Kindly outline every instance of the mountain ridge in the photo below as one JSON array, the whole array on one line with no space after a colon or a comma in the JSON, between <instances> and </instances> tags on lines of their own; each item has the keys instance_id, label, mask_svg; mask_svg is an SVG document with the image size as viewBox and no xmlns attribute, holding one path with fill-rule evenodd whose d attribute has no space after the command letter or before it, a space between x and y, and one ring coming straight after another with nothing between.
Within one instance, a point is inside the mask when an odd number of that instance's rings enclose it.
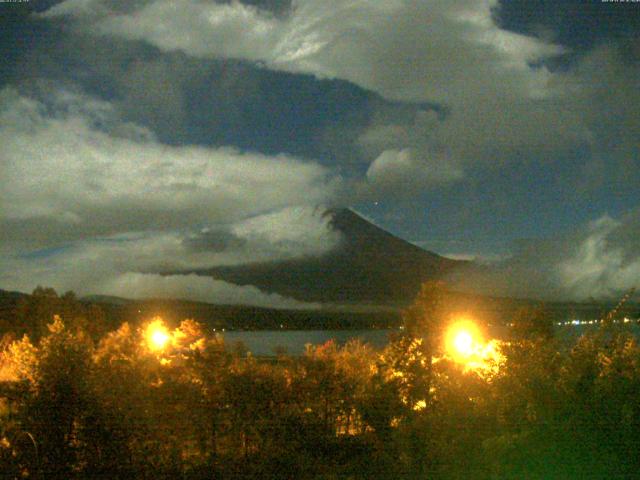
<instances>
[{"instance_id":1,"label":"mountain ridge","mask_svg":"<svg viewBox=\"0 0 640 480\"><path fill-rule=\"evenodd\" d=\"M328 226L341 234L342 241L332 251L316 256L307 256L287 260L195 269L169 273L194 274L210 277L238 285L253 285L266 292L280 294L300 301L343 304L365 304L400 306L405 305L413 299L424 281L443 279L447 274L471 263L467 261L449 259L414 245L371 223L349 208L334 208L327 210L321 215L330 217Z\"/></svg>"}]
</instances>

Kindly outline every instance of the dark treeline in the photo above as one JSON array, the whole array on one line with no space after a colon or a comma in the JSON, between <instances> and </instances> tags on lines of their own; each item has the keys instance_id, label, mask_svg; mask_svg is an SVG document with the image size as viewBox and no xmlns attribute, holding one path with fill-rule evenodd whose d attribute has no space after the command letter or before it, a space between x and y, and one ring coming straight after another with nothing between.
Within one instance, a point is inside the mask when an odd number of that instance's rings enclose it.
<instances>
[{"instance_id":1,"label":"dark treeline","mask_svg":"<svg viewBox=\"0 0 640 480\"><path fill-rule=\"evenodd\" d=\"M284 309L268 308L240 305L219 305L176 299L153 299L133 300L115 297L93 296L79 299L70 291L59 297L52 289L39 287L30 295L0 290L0 334L8 331L25 332L34 322L44 329L52 317L52 312L67 311L66 317L91 319L87 326L96 338L126 322L136 324L151 317L160 316L170 322L177 323L186 318L196 320L210 329L245 330L273 330L277 329L300 330L324 330L391 329L398 328L402 322L401 310L395 307L383 306L360 307L352 305L339 308ZM455 292L447 292L447 301L461 310L471 311L486 323L498 326L510 323L513 317L523 310L533 310L541 303L535 300L493 297ZM578 319L586 320L599 318L615 307L615 303L587 301L583 302L545 302L545 313L557 322ZM635 318L640 317L640 303L627 301L620 314Z\"/></svg>"},{"instance_id":2,"label":"dark treeline","mask_svg":"<svg viewBox=\"0 0 640 480\"><path fill-rule=\"evenodd\" d=\"M22 329L44 317L50 322L51 316L48 310L59 311L61 305L91 319L102 330L116 329L122 322L137 323L144 319L159 315L172 323L187 318L194 319L212 329L264 330L283 329L295 330L334 329L350 330L380 328L396 328L401 324L400 309L388 307L359 308L355 306L339 308L279 309L240 305L220 305L176 299L155 299L133 300L114 297L95 296L79 299L71 292L58 297L55 290L39 287L30 295L0 290L0 333ZM47 324L40 322L43 327Z\"/></svg>"},{"instance_id":3,"label":"dark treeline","mask_svg":"<svg viewBox=\"0 0 640 480\"><path fill-rule=\"evenodd\" d=\"M614 324L615 312L597 329L567 346L555 338L551 317L542 309L524 309L513 315L511 337L491 343L490 353L474 363L458 363L443 349L446 327L459 312L448 301L441 284L426 284L413 305L403 312L404 330L381 351L353 341L342 347L329 344L308 347L304 356L257 359L225 346L222 338L208 334L200 323L190 319L170 326L158 318L111 328L99 310L79 303L71 293L60 296L50 289L41 289L21 306L21 323L3 337L0 348L0 474L6 479L214 479L362 479L635 478L640 467L640 348L624 324Z\"/></svg>"},{"instance_id":4,"label":"dark treeline","mask_svg":"<svg viewBox=\"0 0 640 480\"><path fill-rule=\"evenodd\" d=\"M353 309L331 310L324 308L301 310L267 308L239 305L217 305L191 301L154 299L156 300L139 300L121 304L97 303L104 312L108 321L114 324L125 322L135 322L142 318L159 315L171 321L178 321L185 318L190 318L196 320L210 328L234 330L266 330L285 329L294 330L339 329L346 330L380 328L397 328L401 321L399 311L395 309L374 309L364 312Z\"/></svg>"}]
</instances>

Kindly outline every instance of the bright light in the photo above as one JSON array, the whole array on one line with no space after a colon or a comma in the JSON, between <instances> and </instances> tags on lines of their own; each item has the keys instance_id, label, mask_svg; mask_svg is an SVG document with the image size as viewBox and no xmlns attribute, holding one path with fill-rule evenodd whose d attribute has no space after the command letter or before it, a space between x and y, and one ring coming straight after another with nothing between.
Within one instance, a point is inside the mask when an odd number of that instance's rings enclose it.
<instances>
[{"instance_id":1,"label":"bright light","mask_svg":"<svg viewBox=\"0 0 640 480\"><path fill-rule=\"evenodd\" d=\"M454 346L458 353L464 356L470 356L473 352L473 339L471 335L468 331L461 331L456 334L453 342Z\"/></svg>"},{"instance_id":2,"label":"bright light","mask_svg":"<svg viewBox=\"0 0 640 480\"><path fill-rule=\"evenodd\" d=\"M483 341L479 330L473 322L466 320L461 320L450 326L446 334L446 349L449 355L455 360L462 363L466 363L469 359L475 353L482 349Z\"/></svg>"},{"instance_id":3,"label":"bright light","mask_svg":"<svg viewBox=\"0 0 640 480\"><path fill-rule=\"evenodd\" d=\"M162 350L166 345L170 338L167 328L165 327L161 318L157 317L147 327L145 336L146 336L148 345L151 350Z\"/></svg>"},{"instance_id":4,"label":"bright light","mask_svg":"<svg viewBox=\"0 0 640 480\"><path fill-rule=\"evenodd\" d=\"M161 331L154 331L151 337L151 341L153 345L154 346L158 349L160 349L164 347L169 338L169 336L165 333Z\"/></svg>"},{"instance_id":5,"label":"bright light","mask_svg":"<svg viewBox=\"0 0 640 480\"><path fill-rule=\"evenodd\" d=\"M496 340L485 340L478 326L469 320L464 319L456 322L449 326L445 335L445 343L446 355L456 362L464 365L465 370L473 370L481 374L488 374L495 373L503 358L500 352L499 342Z\"/></svg>"}]
</instances>

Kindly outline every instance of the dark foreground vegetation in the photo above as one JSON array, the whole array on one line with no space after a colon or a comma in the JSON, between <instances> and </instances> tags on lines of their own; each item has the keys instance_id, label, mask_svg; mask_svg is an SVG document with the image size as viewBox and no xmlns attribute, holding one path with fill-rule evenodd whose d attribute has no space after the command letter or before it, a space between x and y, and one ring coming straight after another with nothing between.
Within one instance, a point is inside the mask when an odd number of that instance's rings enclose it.
<instances>
[{"instance_id":1,"label":"dark foreground vegetation","mask_svg":"<svg viewBox=\"0 0 640 480\"><path fill-rule=\"evenodd\" d=\"M71 295L60 296L43 288L22 307L22 322L3 337L0 347L0 470L1 478L76 479L248 479L298 479L637 478L640 465L640 349L633 335L611 313L599 328L569 344L556 338L545 311L531 309L513 314L511 336L493 343L492 353L473 362L455 361L444 349L446 328L459 312L447 302L440 284L427 284L403 317L406 329L381 352L361 344L309 346L304 356L256 359L226 345L193 320L165 326L159 318L138 324L124 324L110 332L99 309L83 306Z\"/></svg>"}]
</instances>

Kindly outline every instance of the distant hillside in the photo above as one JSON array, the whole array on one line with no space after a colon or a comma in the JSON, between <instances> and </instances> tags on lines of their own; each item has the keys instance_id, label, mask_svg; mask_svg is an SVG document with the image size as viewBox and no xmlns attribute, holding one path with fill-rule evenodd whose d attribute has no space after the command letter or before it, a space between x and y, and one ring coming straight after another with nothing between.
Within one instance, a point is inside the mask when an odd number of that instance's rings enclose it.
<instances>
[{"instance_id":1,"label":"distant hillside","mask_svg":"<svg viewBox=\"0 0 640 480\"><path fill-rule=\"evenodd\" d=\"M240 305L219 305L175 299L144 299L138 300L98 295L93 295L79 299L79 304L85 312L101 313L86 319L90 322L98 320L105 323L98 328L101 333L118 328L124 321L136 325L146 321L156 316L160 316L169 323L176 325L184 319L193 319L211 328L224 329L360 329L397 327L400 323L400 315L398 310L389 308L325 309L295 310L264 308ZM27 323L23 317L24 305L32 303L34 296L22 293L0 290L0 338L4 332L15 331L22 331ZM53 318L53 314L60 314L64 318L69 309L62 307L61 298L54 295L48 303L51 308L38 308L39 313L45 312Z\"/></svg>"},{"instance_id":2,"label":"distant hillside","mask_svg":"<svg viewBox=\"0 0 640 480\"><path fill-rule=\"evenodd\" d=\"M159 315L170 324L176 325L182 320L190 318L202 323L212 329L268 330L273 329L293 329L297 330L395 328L401 326L401 310L393 308L365 308L361 307L329 308L313 310L288 310L236 305L216 305L200 302L170 299L153 299L137 300L97 295L82 298L79 302L88 308L98 307L100 321L105 323L96 330L103 333L117 328L123 322L137 325ZM454 292L450 292L448 300L453 310L473 317L481 323L498 327L512 321L514 313L523 308L536 308L541 304L534 300L491 297ZM567 302L553 302L545 304L545 309L556 322L577 319L586 320L600 318L615 307L615 303ZM19 303L30 301L31 296L23 293L0 290L0 335L23 324L16 309ZM640 317L640 304L629 301L619 313L618 318L625 316L635 319ZM90 322L97 318L91 317Z\"/></svg>"},{"instance_id":3,"label":"distant hillside","mask_svg":"<svg viewBox=\"0 0 640 480\"><path fill-rule=\"evenodd\" d=\"M192 318L212 328L261 330L276 329L348 329L397 328L402 324L401 309L387 307L377 308L352 307L303 310L277 309L237 305L215 305L201 302L167 299L132 300L113 297L114 303L110 302L109 297L99 297L101 301L90 301L106 312L106 319L113 328L125 321L135 324L158 315L174 325L186 318ZM447 302L453 310L469 316L486 325L503 326L512 321L519 309L535 309L543 307L553 321L564 321L576 319L586 320L602 318L616 307L617 302L542 302L530 299L494 297L450 291L447 295ZM628 317L634 319L640 318L640 302L627 302L617 313L616 318Z\"/></svg>"},{"instance_id":4,"label":"distant hillside","mask_svg":"<svg viewBox=\"0 0 640 480\"><path fill-rule=\"evenodd\" d=\"M267 292L273 292L303 301L312 302L347 304L405 305L413 299L424 281L442 278L453 270L465 266L468 262L451 260L413 245L372 224L350 209L328 209L325 214L330 216L330 226L341 234L343 240L338 248L319 257L309 257L285 261L234 266L225 266L181 272L209 276L239 285L253 285Z\"/></svg>"},{"instance_id":5,"label":"distant hillside","mask_svg":"<svg viewBox=\"0 0 640 480\"><path fill-rule=\"evenodd\" d=\"M329 309L315 310L300 310L278 309L236 305L215 305L206 303L180 300L158 299L147 299L115 304L101 302L95 303L105 312L108 323L114 326L126 321L135 324L149 319L155 316L160 316L171 324L176 324L185 319L190 318L216 329L262 330L281 329L311 330L316 329L351 329L392 328L400 325L400 312L393 309L383 309L364 311Z\"/></svg>"},{"instance_id":6,"label":"distant hillside","mask_svg":"<svg viewBox=\"0 0 640 480\"><path fill-rule=\"evenodd\" d=\"M28 296L28 294L20 292L14 291L9 291L1 289L0 290L0 299L1 299L6 302L16 301L23 297Z\"/></svg>"},{"instance_id":7,"label":"distant hillside","mask_svg":"<svg viewBox=\"0 0 640 480\"><path fill-rule=\"evenodd\" d=\"M135 301L130 299L114 296L108 295L89 295L81 298L81 301L87 303L101 304L116 305L126 305Z\"/></svg>"}]
</instances>

